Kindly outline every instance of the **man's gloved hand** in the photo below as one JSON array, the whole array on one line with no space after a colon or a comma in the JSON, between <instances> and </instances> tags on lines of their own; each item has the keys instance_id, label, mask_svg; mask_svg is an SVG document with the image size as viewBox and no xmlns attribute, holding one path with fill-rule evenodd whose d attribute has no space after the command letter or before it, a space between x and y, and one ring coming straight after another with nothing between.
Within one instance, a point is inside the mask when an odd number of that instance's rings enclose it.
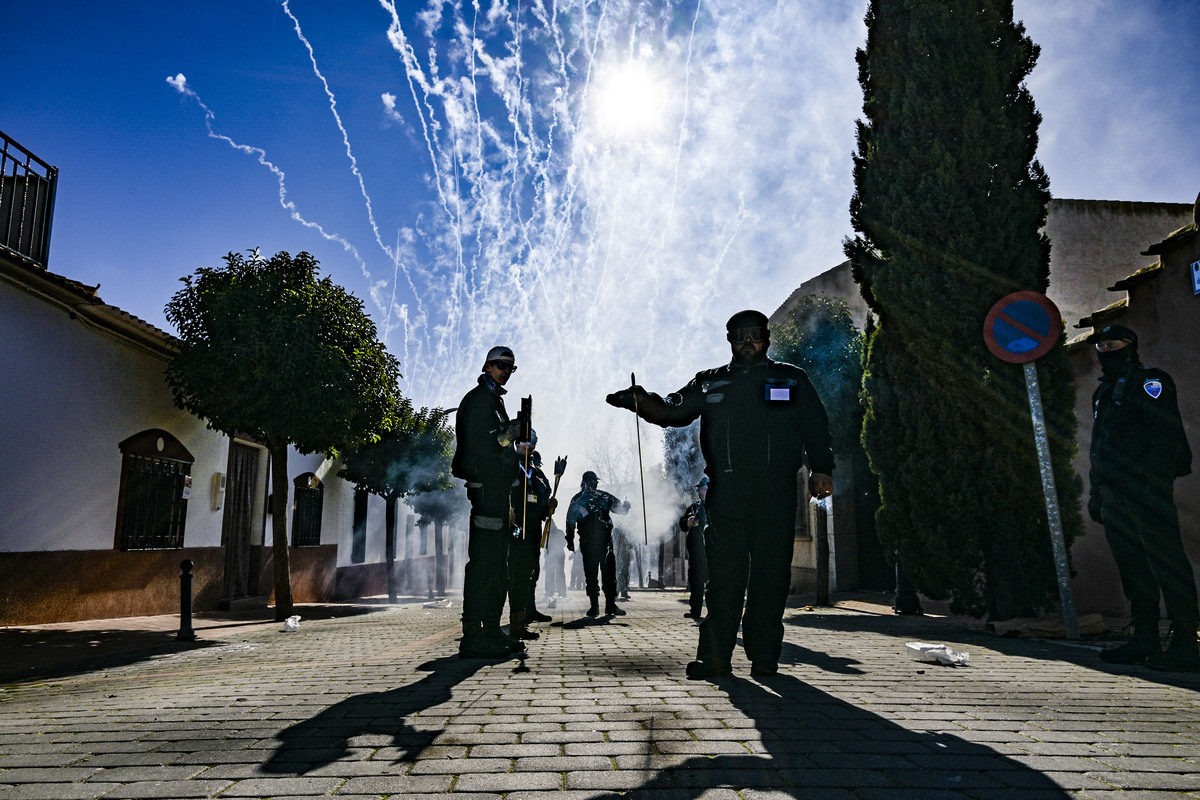
<instances>
[{"instance_id":1,"label":"man's gloved hand","mask_svg":"<svg viewBox=\"0 0 1200 800\"><path fill-rule=\"evenodd\" d=\"M549 502L549 513L552 515L556 510L558 506L558 502L556 498L552 498Z\"/></svg>"},{"instance_id":2,"label":"man's gloved hand","mask_svg":"<svg viewBox=\"0 0 1200 800\"><path fill-rule=\"evenodd\" d=\"M624 500L621 504L624 511L627 512L631 509L631 504L629 500Z\"/></svg>"},{"instance_id":3,"label":"man's gloved hand","mask_svg":"<svg viewBox=\"0 0 1200 800\"><path fill-rule=\"evenodd\" d=\"M519 419L508 422L497 434L497 441L503 447L507 447L514 443L520 435L521 431L521 423Z\"/></svg>"},{"instance_id":4,"label":"man's gloved hand","mask_svg":"<svg viewBox=\"0 0 1200 800\"><path fill-rule=\"evenodd\" d=\"M629 410L634 410L649 395L643 387L635 385L607 395L606 402L610 405Z\"/></svg>"},{"instance_id":5,"label":"man's gloved hand","mask_svg":"<svg viewBox=\"0 0 1200 800\"><path fill-rule=\"evenodd\" d=\"M1099 524L1103 524L1102 501L1102 494L1099 492L1092 492L1089 497L1087 504L1087 510L1090 518L1095 522Z\"/></svg>"},{"instance_id":6,"label":"man's gloved hand","mask_svg":"<svg viewBox=\"0 0 1200 800\"><path fill-rule=\"evenodd\" d=\"M568 551L575 552L574 536L569 534L566 538L566 545Z\"/></svg>"}]
</instances>

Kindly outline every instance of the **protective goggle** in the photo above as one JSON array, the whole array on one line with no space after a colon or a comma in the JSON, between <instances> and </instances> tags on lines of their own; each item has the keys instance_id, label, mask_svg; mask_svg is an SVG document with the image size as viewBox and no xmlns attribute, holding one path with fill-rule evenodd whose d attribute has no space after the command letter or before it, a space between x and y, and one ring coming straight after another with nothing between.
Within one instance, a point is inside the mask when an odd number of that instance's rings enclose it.
<instances>
[{"instance_id":1,"label":"protective goggle","mask_svg":"<svg viewBox=\"0 0 1200 800\"><path fill-rule=\"evenodd\" d=\"M501 361L490 362L492 366L503 371L514 372L518 369L515 364L511 362Z\"/></svg>"},{"instance_id":2,"label":"protective goggle","mask_svg":"<svg viewBox=\"0 0 1200 800\"><path fill-rule=\"evenodd\" d=\"M743 342L747 339L756 344L766 341L769 333L767 328L758 326L751 327L735 328L727 332L727 340L731 343L737 344Z\"/></svg>"},{"instance_id":3,"label":"protective goggle","mask_svg":"<svg viewBox=\"0 0 1200 800\"><path fill-rule=\"evenodd\" d=\"M1123 348L1131 343L1123 339L1106 339L1095 342L1095 347L1098 352L1111 352Z\"/></svg>"}]
</instances>

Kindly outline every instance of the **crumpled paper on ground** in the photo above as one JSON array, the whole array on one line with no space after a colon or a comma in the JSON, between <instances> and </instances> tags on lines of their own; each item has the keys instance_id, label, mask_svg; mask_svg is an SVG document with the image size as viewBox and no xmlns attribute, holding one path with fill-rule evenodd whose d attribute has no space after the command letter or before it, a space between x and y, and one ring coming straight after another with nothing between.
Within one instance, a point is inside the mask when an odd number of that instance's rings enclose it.
<instances>
[{"instance_id":1,"label":"crumpled paper on ground","mask_svg":"<svg viewBox=\"0 0 1200 800\"><path fill-rule=\"evenodd\" d=\"M299 628L299 622L301 618L299 615L294 615L287 618L284 623L283 632L298 632Z\"/></svg>"},{"instance_id":2,"label":"crumpled paper on ground","mask_svg":"<svg viewBox=\"0 0 1200 800\"><path fill-rule=\"evenodd\" d=\"M969 654L960 652L944 644L937 644L917 642L910 642L905 645L908 656L920 661L936 662L952 666L969 666Z\"/></svg>"}]
</instances>

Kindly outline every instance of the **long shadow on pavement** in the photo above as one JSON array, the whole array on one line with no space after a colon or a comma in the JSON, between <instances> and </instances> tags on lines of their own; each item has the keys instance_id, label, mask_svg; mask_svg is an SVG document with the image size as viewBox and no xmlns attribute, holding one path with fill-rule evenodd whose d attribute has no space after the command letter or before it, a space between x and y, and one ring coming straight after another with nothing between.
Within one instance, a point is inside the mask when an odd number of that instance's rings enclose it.
<instances>
[{"instance_id":1,"label":"long shadow on pavement","mask_svg":"<svg viewBox=\"0 0 1200 800\"><path fill-rule=\"evenodd\" d=\"M696 798L713 789L728 788L753 796L759 791L773 796L827 800L854 800L865 797L934 800L988 796L1021 798L1025 800L1066 800L1070 795L1048 777L987 747L941 733L910 730L812 687L793 676L782 674L754 681L733 677L720 679L717 685L757 729L762 754L699 755L657 772L653 779L623 795L628 798ZM654 756L646 755L644 767L627 760L622 767L653 769ZM708 729L695 730L702 743ZM727 729L714 729L723 736Z\"/></svg>"},{"instance_id":2,"label":"long shadow on pavement","mask_svg":"<svg viewBox=\"0 0 1200 800\"><path fill-rule=\"evenodd\" d=\"M177 641L175 632L122 630L47 630L35 628L7 628L0 631L0 650L4 655L0 670L0 685L65 678L98 670L120 668L160 655L210 647L217 643L206 641Z\"/></svg>"},{"instance_id":3,"label":"long shadow on pavement","mask_svg":"<svg viewBox=\"0 0 1200 800\"><path fill-rule=\"evenodd\" d=\"M411 761L440 734L441 730L419 730L409 723L410 716L451 700L454 687L484 666L497 662L448 656L424 663L417 668L430 673L414 683L387 691L357 694L331 706L309 719L296 723L279 734L280 745L263 768L266 773L300 775L314 768L340 760L349 755L353 740L362 737L381 736L390 737L389 745L399 749L401 754L397 761Z\"/></svg>"}]
</instances>

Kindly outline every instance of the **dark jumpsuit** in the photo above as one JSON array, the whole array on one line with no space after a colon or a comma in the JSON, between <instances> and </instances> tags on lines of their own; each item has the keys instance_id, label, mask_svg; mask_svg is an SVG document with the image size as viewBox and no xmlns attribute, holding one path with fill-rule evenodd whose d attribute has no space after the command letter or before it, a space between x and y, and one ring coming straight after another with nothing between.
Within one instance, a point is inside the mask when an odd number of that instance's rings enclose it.
<instances>
[{"instance_id":1,"label":"dark jumpsuit","mask_svg":"<svg viewBox=\"0 0 1200 800\"><path fill-rule=\"evenodd\" d=\"M1177 626L1195 632L1200 614L1192 569L1182 544L1178 516L1173 497L1174 478L1190 473L1191 453L1179 413L1175 384L1167 373L1135 362L1123 377L1102 378L1093 396L1094 419L1090 453L1090 487L1093 504L1099 501L1106 534L1135 623L1141 629L1158 629L1160 593L1170 619Z\"/></svg>"},{"instance_id":2,"label":"dark jumpsuit","mask_svg":"<svg viewBox=\"0 0 1200 800\"><path fill-rule=\"evenodd\" d=\"M653 394L639 409L644 419L665 427L684 427L699 417L701 446L710 483L706 502L710 524L705 540L709 571L706 599L708 614L700 626L697 659L725 670L729 665L741 623L745 653L752 662L777 663L782 649L784 611L790 586L797 503L797 476L806 459L813 473L832 474L834 464L827 414L805 371L793 365L767 359L747 368L734 363L699 373L686 386L662 399Z\"/></svg>"},{"instance_id":3,"label":"dark jumpsuit","mask_svg":"<svg viewBox=\"0 0 1200 800\"><path fill-rule=\"evenodd\" d=\"M609 493L601 490L584 489L573 497L568 510L566 534L568 542L572 541L578 527L580 552L582 556L586 594L595 603L602 587L607 606L613 606L617 595L616 584L616 562L612 539L613 524L610 516L611 512L626 513L628 506ZM600 586L596 581L599 572Z\"/></svg>"},{"instance_id":4,"label":"dark jumpsuit","mask_svg":"<svg viewBox=\"0 0 1200 800\"><path fill-rule=\"evenodd\" d=\"M452 463L452 475L464 480L471 509L468 531L468 559L464 574L462 619L465 640L485 629L498 629L507 589L507 562L509 545L512 539L511 494L514 481L519 474L519 464L515 447L501 445L499 435L510 422L502 398L505 390L485 375L479 376L478 385L463 397L456 414L456 448Z\"/></svg>"}]
</instances>

